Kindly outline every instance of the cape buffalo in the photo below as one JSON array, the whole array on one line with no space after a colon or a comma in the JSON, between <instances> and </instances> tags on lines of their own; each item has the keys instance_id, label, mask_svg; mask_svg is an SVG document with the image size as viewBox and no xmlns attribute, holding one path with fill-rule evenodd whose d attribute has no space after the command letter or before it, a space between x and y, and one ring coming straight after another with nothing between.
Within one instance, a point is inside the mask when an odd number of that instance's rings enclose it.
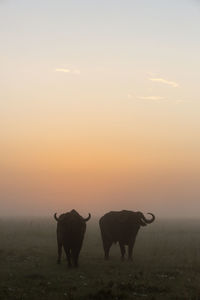
<instances>
[{"instance_id":1,"label":"cape buffalo","mask_svg":"<svg viewBox=\"0 0 200 300\"><path fill-rule=\"evenodd\" d=\"M128 258L132 261L132 255L136 237L141 225L144 226L151 223L155 220L155 216L151 213L147 213L153 217L150 220L146 219L143 213L124 210L121 211L112 211L102 216L99 222L101 233L104 251L106 261L109 257L109 251L112 244L118 242L120 247L121 253L121 259L124 260L125 250L125 245L128 245Z\"/></svg>"},{"instance_id":2,"label":"cape buffalo","mask_svg":"<svg viewBox=\"0 0 200 300\"><path fill-rule=\"evenodd\" d=\"M68 263L68 266L71 267L73 262L73 264L76 268L78 265L78 261L79 255L82 245L86 228L86 223L91 217L90 213L86 219L85 217L85 219L81 216L73 209L72 211L62 214L58 217L54 213L54 217L57 222L57 237L58 253L58 257L57 262L59 265L61 260L62 246L63 246L65 251Z\"/></svg>"}]
</instances>

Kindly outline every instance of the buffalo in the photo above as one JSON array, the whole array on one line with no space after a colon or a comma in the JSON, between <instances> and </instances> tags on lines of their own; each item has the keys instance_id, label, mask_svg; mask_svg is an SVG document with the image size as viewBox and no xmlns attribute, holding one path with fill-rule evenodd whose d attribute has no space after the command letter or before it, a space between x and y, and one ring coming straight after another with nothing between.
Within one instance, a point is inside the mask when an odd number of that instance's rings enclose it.
<instances>
[{"instance_id":1,"label":"buffalo","mask_svg":"<svg viewBox=\"0 0 200 300\"><path fill-rule=\"evenodd\" d=\"M145 218L142 212L136 212L123 210L121 211L112 211L105 214L99 221L103 246L104 251L106 260L109 259L109 253L111 245L118 242L120 247L121 253L121 259L124 260L125 250L125 246L128 245L128 259L132 261L133 250L137 234L141 226L145 226L151 223L155 220L155 216L151 213L147 213L153 217L150 220Z\"/></svg>"},{"instance_id":2,"label":"buffalo","mask_svg":"<svg viewBox=\"0 0 200 300\"><path fill-rule=\"evenodd\" d=\"M54 217L57 222L57 237L58 253L58 257L57 262L59 265L61 261L62 247L63 246L67 258L69 268L73 265L76 267L78 266L78 261L79 255L82 245L86 228L86 223L91 217L90 213L86 219L81 216L74 209L69 212L62 214L58 217L57 216L55 212Z\"/></svg>"}]
</instances>

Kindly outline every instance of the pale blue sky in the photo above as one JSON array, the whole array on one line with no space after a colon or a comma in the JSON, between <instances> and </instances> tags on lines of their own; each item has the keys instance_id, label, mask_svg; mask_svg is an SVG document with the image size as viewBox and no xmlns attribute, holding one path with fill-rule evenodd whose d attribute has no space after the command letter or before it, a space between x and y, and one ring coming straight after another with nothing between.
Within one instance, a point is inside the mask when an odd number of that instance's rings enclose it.
<instances>
[{"instance_id":1,"label":"pale blue sky","mask_svg":"<svg viewBox=\"0 0 200 300\"><path fill-rule=\"evenodd\" d=\"M190 59L192 64L194 59L198 60L200 27L200 7L196 1L188 0L167 1L161 0L115 1L93 1L49 1L4 0L0 5L1 55L5 56L30 58L34 60L41 59L47 60L49 58L53 60L66 59L84 64L95 62L104 63L109 60L116 62L137 59L148 63L149 60L164 63L165 59L168 64L170 59L178 61Z\"/></svg>"}]
</instances>

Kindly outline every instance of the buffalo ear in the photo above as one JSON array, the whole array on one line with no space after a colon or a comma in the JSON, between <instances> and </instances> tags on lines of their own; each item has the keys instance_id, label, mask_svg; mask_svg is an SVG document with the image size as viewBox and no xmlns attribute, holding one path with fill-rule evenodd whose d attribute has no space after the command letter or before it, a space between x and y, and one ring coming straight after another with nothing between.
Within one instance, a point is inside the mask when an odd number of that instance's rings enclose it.
<instances>
[{"instance_id":1,"label":"buffalo ear","mask_svg":"<svg viewBox=\"0 0 200 300\"><path fill-rule=\"evenodd\" d=\"M147 225L142 219L142 213L138 211L139 212L136 212L137 219L136 217L137 220L137 223L141 226L146 226Z\"/></svg>"},{"instance_id":2,"label":"buffalo ear","mask_svg":"<svg viewBox=\"0 0 200 300\"><path fill-rule=\"evenodd\" d=\"M147 225L143 220L139 219L139 224L142 226L146 226Z\"/></svg>"}]
</instances>

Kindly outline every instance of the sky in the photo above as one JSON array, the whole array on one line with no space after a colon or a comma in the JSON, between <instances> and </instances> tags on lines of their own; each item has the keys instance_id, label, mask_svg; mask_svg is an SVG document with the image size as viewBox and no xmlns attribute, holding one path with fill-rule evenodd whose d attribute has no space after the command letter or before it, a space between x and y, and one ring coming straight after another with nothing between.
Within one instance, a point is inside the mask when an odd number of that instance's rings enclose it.
<instances>
[{"instance_id":1,"label":"sky","mask_svg":"<svg viewBox=\"0 0 200 300\"><path fill-rule=\"evenodd\" d=\"M159 217L198 217L200 209L200 192L199 188L200 170L200 116L199 87L200 65L200 2L196 0L100 0L62 0L52 1L0 0L0 167L0 190L1 216L14 215L52 215L55 211L59 213L75 208L82 214L100 215L110 210L130 209L135 211L152 212Z\"/></svg>"}]
</instances>

